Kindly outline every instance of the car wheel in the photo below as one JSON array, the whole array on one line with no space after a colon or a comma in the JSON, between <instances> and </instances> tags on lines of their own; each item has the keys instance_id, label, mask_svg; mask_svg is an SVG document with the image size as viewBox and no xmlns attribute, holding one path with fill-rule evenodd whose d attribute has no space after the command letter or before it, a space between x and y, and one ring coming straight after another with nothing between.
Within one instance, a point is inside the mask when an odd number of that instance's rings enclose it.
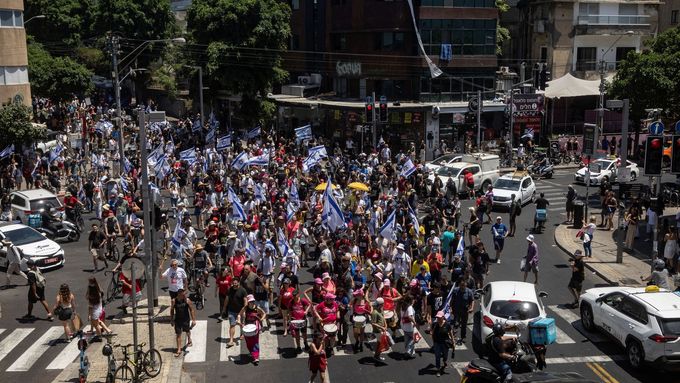
<instances>
[{"instance_id":1,"label":"car wheel","mask_svg":"<svg viewBox=\"0 0 680 383\"><path fill-rule=\"evenodd\" d=\"M592 309L589 304L582 304L580 310L581 318L581 322L584 328L588 331L595 331L595 328L593 316Z\"/></svg>"},{"instance_id":2,"label":"car wheel","mask_svg":"<svg viewBox=\"0 0 680 383\"><path fill-rule=\"evenodd\" d=\"M641 367L644 361L644 351L643 347L641 343L635 339L629 339L626 344L626 352L629 363L633 368L637 369Z\"/></svg>"},{"instance_id":3,"label":"car wheel","mask_svg":"<svg viewBox=\"0 0 680 383\"><path fill-rule=\"evenodd\" d=\"M536 199L536 193L535 190L532 194L531 199L531 203L534 203Z\"/></svg>"},{"instance_id":4,"label":"car wheel","mask_svg":"<svg viewBox=\"0 0 680 383\"><path fill-rule=\"evenodd\" d=\"M631 172L631 181L635 181L637 178L637 173L633 172Z\"/></svg>"},{"instance_id":5,"label":"car wheel","mask_svg":"<svg viewBox=\"0 0 680 383\"><path fill-rule=\"evenodd\" d=\"M609 177L608 176L604 176L602 179L602 183L607 182L609 181Z\"/></svg>"}]
</instances>

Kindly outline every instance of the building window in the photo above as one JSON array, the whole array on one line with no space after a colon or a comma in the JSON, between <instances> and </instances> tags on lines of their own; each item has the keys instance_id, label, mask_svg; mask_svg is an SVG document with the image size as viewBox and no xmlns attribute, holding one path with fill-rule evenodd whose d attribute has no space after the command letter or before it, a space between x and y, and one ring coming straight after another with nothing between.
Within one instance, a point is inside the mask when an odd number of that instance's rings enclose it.
<instances>
[{"instance_id":1,"label":"building window","mask_svg":"<svg viewBox=\"0 0 680 383\"><path fill-rule=\"evenodd\" d=\"M402 49L404 46L404 38L405 34L402 32L383 32L377 34L376 41L376 49L383 51L396 51Z\"/></svg>"},{"instance_id":2,"label":"building window","mask_svg":"<svg viewBox=\"0 0 680 383\"><path fill-rule=\"evenodd\" d=\"M16 10L10 10L0 9L0 27L9 28L23 28L23 12Z\"/></svg>"},{"instance_id":3,"label":"building window","mask_svg":"<svg viewBox=\"0 0 680 383\"><path fill-rule=\"evenodd\" d=\"M597 62L597 47L578 47L577 50L577 54L576 71L589 71L596 70Z\"/></svg>"},{"instance_id":4,"label":"building window","mask_svg":"<svg viewBox=\"0 0 680 383\"><path fill-rule=\"evenodd\" d=\"M441 51L441 44L452 44L452 48L453 60L458 55L494 55L496 47L496 19L452 19L448 20L428 19L421 19L420 28L424 47L426 52L430 55L439 56Z\"/></svg>"},{"instance_id":5,"label":"building window","mask_svg":"<svg viewBox=\"0 0 680 383\"><path fill-rule=\"evenodd\" d=\"M294 10L298 10L300 7L300 0L291 0L291 9Z\"/></svg>"},{"instance_id":6,"label":"building window","mask_svg":"<svg viewBox=\"0 0 680 383\"><path fill-rule=\"evenodd\" d=\"M619 4L619 15L634 16L638 15L638 5L636 4Z\"/></svg>"},{"instance_id":7,"label":"building window","mask_svg":"<svg viewBox=\"0 0 680 383\"><path fill-rule=\"evenodd\" d=\"M616 50L616 62L617 64L626 58L629 52L635 52L637 48L633 47L617 47Z\"/></svg>"},{"instance_id":8,"label":"building window","mask_svg":"<svg viewBox=\"0 0 680 383\"><path fill-rule=\"evenodd\" d=\"M495 7L495 0L421 0L421 6L438 7L456 7L479 8L491 8Z\"/></svg>"},{"instance_id":9,"label":"building window","mask_svg":"<svg viewBox=\"0 0 680 383\"><path fill-rule=\"evenodd\" d=\"M297 34L292 34L291 37L289 47L290 50L299 50L300 48L300 36Z\"/></svg>"},{"instance_id":10,"label":"building window","mask_svg":"<svg viewBox=\"0 0 680 383\"><path fill-rule=\"evenodd\" d=\"M579 6L579 15L582 16L598 15L599 13L599 3L580 3Z\"/></svg>"},{"instance_id":11,"label":"building window","mask_svg":"<svg viewBox=\"0 0 680 383\"><path fill-rule=\"evenodd\" d=\"M335 51L346 51L347 49L347 39L345 34L332 34L331 37L332 49Z\"/></svg>"},{"instance_id":12,"label":"building window","mask_svg":"<svg viewBox=\"0 0 680 383\"><path fill-rule=\"evenodd\" d=\"M26 66L9 66L7 67L0 67L0 85L9 85L28 84L28 71Z\"/></svg>"},{"instance_id":13,"label":"building window","mask_svg":"<svg viewBox=\"0 0 680 383\"><path fill-rule=\"evenodd\" d=\"M547 46L541 46L540 49L540 61L543 62L547 62L548 50Z\"/></svg>"},{"instance_id":14,"label":"building window","mask_svg":"<svg viewBox=\"0 0 680 383\"><path fill-rule=\"evenodd\" d=\"M679 11L677 10L672 10L671 13L671 19L670 23L673 24L677 24L678 22L678 17Z\"/></svg>"},{"instance_id":15,"label":"building window","mask_svg":"<svg viewBox=\"0 0 680 383\"><path fill-rule=\"evenodd\" d=\"M495 77L480 75L476 76L464 77L437 78L433 79L429 76L421 77L420 100L426 102L466 101L479 90L486 91L493 90L495 85Z\"/></svg>"}]
</instances>

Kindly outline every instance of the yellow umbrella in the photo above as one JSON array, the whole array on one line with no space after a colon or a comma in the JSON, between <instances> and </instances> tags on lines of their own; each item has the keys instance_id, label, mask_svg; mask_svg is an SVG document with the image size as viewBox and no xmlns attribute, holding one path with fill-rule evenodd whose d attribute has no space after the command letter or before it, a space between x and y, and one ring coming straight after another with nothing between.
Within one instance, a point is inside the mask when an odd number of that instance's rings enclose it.
<instances>
[{"instance_id":1,"label":"yellow umbrella","mask_svg":"<svg viewBox=\"0 0 680 383\"><path fill-rule=\"evenodd\" d=\"M327 186L328 185L324 182L315 187L315 190L318 191L322 191L326 189ZM332 189L337 189L338 187L337 185L333 184L332 185Z\"/></svg>"},{"instance_id":2,"label":"yellow umbrella","mask_svg":"<svg viewBox=\"0 0 680 383\"><path fill-rule=\"evenodd\" d=\"M367 185L360 182L353 182L348 185L349 188L356 189L356 190L368 192L369 191L369 187Z\"/></svg>"}]
</instances>

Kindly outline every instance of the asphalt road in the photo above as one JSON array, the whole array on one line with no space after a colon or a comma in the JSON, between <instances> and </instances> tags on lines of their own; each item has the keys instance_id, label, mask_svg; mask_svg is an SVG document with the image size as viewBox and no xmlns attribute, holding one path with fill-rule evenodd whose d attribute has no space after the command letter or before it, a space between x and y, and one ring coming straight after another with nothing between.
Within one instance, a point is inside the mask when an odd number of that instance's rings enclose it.
<instances>
[{"instance_id":1,"label":"asphalt road","mask_svg":"<svg viewBox=\"0 0 680 383\"><path fill-rule=\"evenodd\" d=\"M550 204L547 230L535 236L540 252L539 289L550 294L543 300L549 316L555 317L559 333L558 343L548 346L548 371L575 371L591 379L608 383L669 381L666 375L651 368L636 372L630 370L623 358L624 351L602 335L582 332L576 311L564 307L572 298L566 287L570 276L566 255L554 245L554 225L564 220L564 193L573 179L573 170L559 170L552 180L537 181L538 192L545 192ZM198 312L199 324L194 330L194 344L185 356L185 368L199 383L234 378L243 383L268 381L293 382L307 381L309 375L306 354L295 356L292 337L282 337L281 322L274 322L279 327L261 335L261 363L257 367L250 364L244 342L238 347L226 349L226 325L216 320L217 304L211 287L205 309ZM25 381L48 382L55 378L61 369L77 357L76 347L54 340L62 334L60 322L46 322L43 307L35 306L34 313L39 319L27 322L20 319L26 312L26 286L20 286L0 292L0 381ZM462 348L458 348L454 359L449 361L448 373L441 378L434 376L434 355L428 352L429 335L425 340L419 344L417 358L410 360L399 360L403 345L399 338L393 348L396 352L386 355L385 365L377 367L370 357L370 350L355 356L349 349L340 352L329 360L329 372L332 381L350 382L360 378L368 382L449 381L460 381L459 371L474 355L469 342ZM81 316L86 316L85 289L93 266L87 250L85 234L80 242L63 244L67 259L65 267L46 274L48 300L53 306L60 283L68 283L74 291ZM488 280L522 280L519 269L520 258L526 253L526 240L533 217L533 208L527 205L519 219L516 237L507 239L502 264L493 264ZM605 282L587 272L584 289L601 285ZM481 235L488 248L492 248L489 225L485 225ZM310 282L310 275L304 270L300 278L303 283ZM102 271L97 274L101 285L107 285ZM115 314L115 305L108 305L107 315ZM159 326L157 331L172 331L169 326ZM585 195L585 188L576 185L579 194ZM507 213L493 213L503 217L507 223ZM465 206L469 206L472 201L465 201Z\"/></svg>"}]
</instances>

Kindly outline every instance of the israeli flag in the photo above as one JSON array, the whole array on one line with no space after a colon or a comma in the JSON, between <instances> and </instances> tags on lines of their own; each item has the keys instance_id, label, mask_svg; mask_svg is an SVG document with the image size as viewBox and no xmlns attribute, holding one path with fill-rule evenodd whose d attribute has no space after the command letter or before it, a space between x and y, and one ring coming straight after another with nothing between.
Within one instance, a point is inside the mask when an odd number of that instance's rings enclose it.
<instances>
[{"instance_id":1,"label":"israeli flag","mask_svg":"<svg viewBox=\"0 0 680 383\"><path fill-rule=\"evenodd\" d=\"M260 257L260 253L256 246L255 245L250 239L251 238L247 238L246 241L246 252L251 260L259 259Z\"/></svg>"},{"instance_id":2,"label":"israeli flag","mask_svg":"<svg viewBox=\"0 0 680 383\"><path fill-rule=\"evenodd\" d=\"M154 165L164 156L163 145L160 145L155 149L148 155L147 160L152 166Z\"/></svg>"},{"instance_id":3,"label":"israeli flag","mask_svg":"<svg viewBox=\"0 0 680 383\"><path fill-rule=\"evenodd\" d=\"M198 118L193 122L192 127L192 132L197 133L195 132L199 132L202 130L202 126L200 118Z\"/></svg>"},{"instance_id":4,"label":"israeli flag","mask_svg":"<svg viewBox=\"0 0 680 383\"><path fill-rule=\"evenodd\" d=\"M311 125L306 125L295 129L295 133L297 141L302 141L306 140L311 139L313 138L312 129Z\"/></svg>"},{"instance_id":5,"label":"israeli flag","mask_svg":"<svg viewBox=\"0 0 680 383\"><path fill-rule=\"evenodd\" d=\"M443 306L442 310L444 313L446 319L449 320L451 315L451 310L450 303L452 299L455 286L455 284L453 284L447 296L444 307Z\"/></svg>"},{"instance_id":6,"label":"israeli flag","mask_svg":"<svg viewBox=\"0 0 680 383\"><path fill-rule=\"evenodd\" d=\"M533 139L534 137L534 129L529 127L530 128L526 128L524 134L520 137L522 138L526 138Z\"/></svg>"},{"instance_id":7,"label":"israeli flag","mask_svg":"<svg viewBox=\"0 0 680 383\"><path fill-rule=\"evenodd\" d=\"M196 152L194 147L191 148L180 152L180 160L185 161L186 161L191 165L196 162L197 158L196 156Z\"/></svg>"},{"instance_id":8,"label":"israeli flag","mask_svg":"<svg viewBox=\"0 0 680 383\"><path fill-rule=\"evenodd\" d=\"M160 180L164 179L171 171L171 167L168 162L164 157L163 160L158 162L154 168L156 176L157 179Z\"/></svg>"},{"instance_id":9,"label":"israeli flag","mask_svg":"<svg viewBox=\"0 0 680 383\"><path fill-rule=\"evenodd\" d=\"M329 176L324 194L324 199L322 217L322 222L332 233L340 228L345 227L344 214L337 203L333 194L331 179Z\"/></svg>"},{"instance_id":10,"label":"israeli flag","mask_svg":"<svg viewBox=\"0 0 680 383\"><path fill-rule=\"evenodd\" d=\"M288 254L288 252L290 249L287 238L285 234L281 228L278 228L277 233L277 243L282 256L282 257Z\"/></svg>"},{"instance_id":11,"label":"israeli flag","mask_svg":"<svg viewBox=\"0 0 680 383\"><path fill-rule=\"evenodd\" d=\"M86 195L82 186L81 186L78 192L78 196L77 196L80 201L85 201L86 199Z\"/></svg>"},{"instance_id":12,"label":"israeli flag","mask_svg":"<svg viewBox=\"0 0 680 383\"><path fill-rule=\"evenodd\" d=\"M124 178L126 177L121 177L120 180L120 184L121 188L125 193L129 193L129 188L128 181Z\"/></svg>"},{"instance_id":13,"label":"israeli flag","mask_svg":"<svg viewBox=\"0 0 680 383\"><path fill-rule=\"evenodd\" d=\"M411 159L409 158L404 164L400 173L400 176L407 178L415 172L416 168Z\"/></svg>"},{"instance_id":14,"label":"israeli flag","mask_svg":"<svg viewBox=\"0 0 680 383\"><path fill-rule=\"evenodd\" d=\"M178 217L174 232L173 231L172 242L172 249L176 252L180 250L181 248L181 243L183 239L187 234L185 230L181 227L182 223L181 222L181 213Z\"/></svg>"},{"instance_id":15,"label":"israeli flag","mask_svg":"<svg viewBox=\"0 0 680 383\"><path fill-rule=\"evenodd\" d=\"M237 170L241 170L249 164L249 159L248 155L245 151L241 153L232 161L231 166Z\"/></svg>"},{"instance_id":16,"label":"israeli flag","mask_svg":"<svg viewBox=\"0 0 680 383\"><path fill-rule=\"evenodd\" d=\"M101 120L95 124L95 131L103 135L105 135L113 128L113 124L109 121Z\"/></svg>"},{"instance_id":17,"label":"israeli flag","mask_svg":"<svg viewBox=\"0 0 680 383\"><path fill-rule=\"evenodd\" d=\"M320 158L327 158L328 156L326 149L324 145L319 145L314 147L313 147L308 150L308 154L310 155L314 154Z\"/></svg>"},{"instance_id":18,"label":"israeli flag","mask_svg":"<svg viewBox=\"0 0 680 383\"><path fill-rule=\"evenodd\" d=\"M39 173L39 168L41 161L41 159L37 157L33 171L31 172L31 176L34 180L36 178Z\"/></svg>"},{"instance_id":19,"label":"israeli flag","mask_svg":"<svg viewBox=\"0 0 680 383\"><path fill-rule=\"evenodd\" d=\"M267 153L262 154L262 155L250 158L248 161L248 165L251 166L268 166L269 164L269 154Z\"/></svg>"},{"instance_id":20,"label":"israeli flag","mask_svg":"<svg viewBox=\"0 0 680 383\"><path fill-rule=\"evenodd\" d=\"M410 219L412 223L417 236L419 236L420 232L420 228L417 216L414 210L411 206L412 205L408 204L408 214ZM369 206L371 205L366 205Z\"/></svg>"},{"instance_id":21,"label":"israeli flag","mask_svg":"<svg viewBox=\"0 0 680 383\"><path fill-rule=\"evenodd\" d=\"M396 222L395 217L396 209L392 211L392 212L379 230L379 235L387 239L396 240L395 225Z\"/></svg>"},{"instance_id":22,"label":"israeli flag","mask_svg":"<svg viewBox=\"0 0 680 383\"><path fill-rule=\"evenodd\" d=\"M289 196L290 194L290 202L297 206L301 205L300 204L300 200L298 190L296 185L296 181L291 184Z\"/></svg>"},{"instance_id":23,"label":"israeli flag","mask_svg":"<svg viewBox=\"0 0 680 383\"><path fill-rule=\"evenodd\" d=\"M211 128L216 130L219 126L219 122L216 118L214 112L211 111L209 118L209 125Z\"/></svg>"},{"instance_id":24,"label":"israeli flag","mask_svg":"<svg viewBox=\"0 0 680 383\"><path fill-rule=\"evenodd\" d=\"M262 127L258 126L248 131L247 136L248 139L253 139L257 137L261 134L261 128Z\"/></svg>"},{"instance_id":25,"label":"israeli flag","mask_svg":"<svg viewBox=\"0 0 680 383\"><path fill-rule=\"evenodd\" d=\"M265 192L264 187L259 184L255 184L255 200L261 202L266 202Z\"/></svg>"},{"instance_id":26,"label":"israeli flag","mask_svg":"<svg viewBox=\"0 0 680 383\"><path fill-rule=\"evenodd\" d=\"M460 256L461 259L465 259L464 255L465 247L464 236L461 235L461 236L456 249L454 255L459 256Z\"/></svg>"},{"instance_id":27,"label":"israeli flag","mask_svg":"<svg viewBox=\"0 0 680 383\"><path fill-rule=\"evenodd\" d=\"M221 151L228 149L231 145L231 134L227 134L227 135L220 137L217 139L216 150Z\"/></svg>"},{"instance_id":28,"label":"israeli flag","mask_svg":"<svg viewBox=\"0 0 680 383\"><path fill-rule=\"evenodd\" d=\"M214 143L216 134L216 129L213 128L207 132L205 139L205 142L208 144Z\"/></svg>"},{"instance_id":29,"label":"israeli flag","mask_svg":"<svg viewBox=\"0 0 680 383\"><path fill-rule=\"evenodd\" d=\"M313 167L320 162L322 158L328 158L325 146L321 145L309 149L309 153L307 158L303 162L302 167L304 172L307 172Z\"/></svg>"},{"instance_id":30,"label":"israeli flag","mask_svg":"<svg viewBox=\"0 0 680 383\"><path fill-rule=\"evenodd\" d=\"M124 170L126 174L129 174L134 168L130 161L129 161L127 157L124 157Z\"/></svg>"},{"instance_id":31,"label":"israeli flag","mask_svg":"<svg viewBox=\"0 0 680 383\"><path fill-rule=\"evenodd\" d=\"M49 159L50 163L56 160L59 155L61 154L64 149L63 145L58 141L56 146L50 151Z\"/></svg>"},{"instance_id":32,"label":"israeli flag","mask_svg":"<svg viewBox=\"0 0 680 383\"><path fill-rule=\"evenodd\" d=\"M288 202L286 207L287 213L286 221L290 221L298 210L298 205L295 204L291 202Z\"/></svg>"},{"instance_id":33,"label":"israeli flag","mask_svg":"<svg viewBox=\"0 0 680 383\"><path fill-rule=\"evenodd\" d=\"M230 186L228 192L228 199L232 204L233 212L232 210L232 215L241 221L247 221L247 216L245 212L241 202L239 198Z\"/></svg>"},{"instance_id":34,"label":"israeli flag","mask_svg":"<svg viewBox=\"0 0 680 383\"><path fill-rule=\"evenodd\" d=\"M150 181L149 186L154 201L160 201L161 196L160 189L155 183L151 182Z\"/></svg>"},{"instance_id":35,"label":"israeli flag","mask_svg":"<svg viewBox=\"0 0 680 383\"><path fill-rule=\"evenodd\" d=\"M14 144L13 144L3 149L0 153L0 159L3 159L13 154L15 149Z\"/></svg>"}]
</instances>

